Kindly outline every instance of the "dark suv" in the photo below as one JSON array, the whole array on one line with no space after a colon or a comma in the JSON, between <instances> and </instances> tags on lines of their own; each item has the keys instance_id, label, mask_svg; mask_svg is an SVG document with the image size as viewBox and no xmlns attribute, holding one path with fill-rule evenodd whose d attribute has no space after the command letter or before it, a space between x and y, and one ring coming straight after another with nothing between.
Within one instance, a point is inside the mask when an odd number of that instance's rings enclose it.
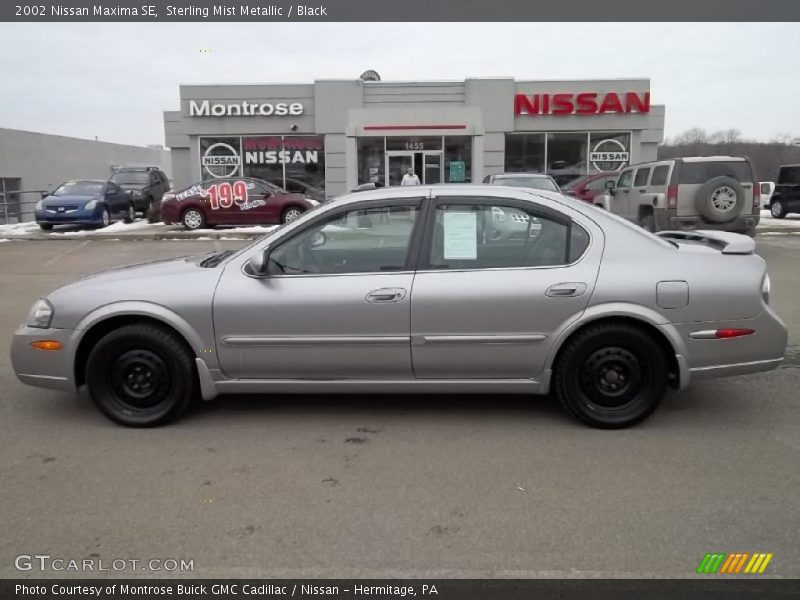
<instances>
[{"instance_id":1,"label":"dark suv","mask_svg":"<svg viewBox=\"0 0 800 600\"><path fill-rule=\"evenodd\" d=\"M773 217L778 218L784 218L789 212L800 212L800 165L785 165L780 167L775 189L770 201L770 212Z\"/></svg>"},{"instance_id":2,"label":"dark suv","mask_svg":"<svg viewBox=\"0 0 800 600\"><path fill-rule=\"evenodd\" d=\"M116 170L109 180L114 183L130 194L135 210L142 213L151 223L159 222L160 218L161 201L164 194L171 187L165 173L156 167L123 167Z\"/></svg>"}]
</instances>

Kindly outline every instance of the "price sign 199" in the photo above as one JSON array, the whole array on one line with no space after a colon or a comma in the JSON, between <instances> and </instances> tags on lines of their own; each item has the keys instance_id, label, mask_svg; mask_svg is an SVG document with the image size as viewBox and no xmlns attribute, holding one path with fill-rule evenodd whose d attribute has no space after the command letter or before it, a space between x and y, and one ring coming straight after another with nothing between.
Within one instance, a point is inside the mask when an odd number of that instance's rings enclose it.
<instances>
[{"instance_id":1,"label":"price sign 199","mask_svg":"<svg viewBox=\"0 0 800 600\"><path fill-rule=\"evenodd\" d=\"M224 182L210 186L208 189L209 200L212 210L230 208L234 202L237 204L246 204L248 199L248 191L245 182L241 181L235 181L232 186L230 182Z\"/></svg>"}]
</instances>

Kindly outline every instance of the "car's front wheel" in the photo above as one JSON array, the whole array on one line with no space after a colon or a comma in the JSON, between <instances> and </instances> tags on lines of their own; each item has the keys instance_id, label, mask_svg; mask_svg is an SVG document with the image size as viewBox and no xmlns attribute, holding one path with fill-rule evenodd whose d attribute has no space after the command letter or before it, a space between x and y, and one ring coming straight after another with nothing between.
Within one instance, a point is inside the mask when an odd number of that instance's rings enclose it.
<instances>
[{"instance_id":1,"label":"car's front wheel","mask_svg":"<svg viewBox=\"0 0 800 600\"><path fill-rule=\"evenodd\" d=\"M110 224L111 220L110 214L108 209L107 208L103 208L101 215L101 227L106 227Z\"/></svg>"},{"instance_id":2,"label":"car's front wheel","mask_svg":"<svg viewBox=\"0 0 800 600\"><path fill-rule=\"evenodd\" d=\"M181 221L185 229L190 230L196 230L205 227L206 221L202 212L196 208L190 208L182 213Z\"/></svg>"},{"instance_id":3,"label":"car's front wheel","mask_svg":"<svg viewBox=\"0 0 800 600\"><path fill-rule=\"evenodd\" d=\"M195 375L192 355L179 338L167 330L151 324L132 324L114 330L101 339L94 347L87 361L85 378L90 396L102 412L112 420L123 425L135 427L145 427L163 424L180 416L186 410L195 394Z\"/></svg>"},{"instance_id":4,"label":"car's front wheel","mask_svg":"<svg viewBox=\"0 0 800 600\"><path fill-rule=\"evenodd\" d=\"M609 323L590 326L568 341L560 354L554 373L554 383L556 394L564 407L572 414L587 424L601 428L623 428L642 421L655 411L666 389L667 383L667 363L665 355L658 343L652 336L640 328L626 324Z\"/></svg>"},{"instance_id":5,"label":"car's front wheel","mask_svg":"<svg viewBox=\"0 0 800 600\"><path fill-rule=\"evenodd\" d=\"M773 199L770 204L770 213L773 218L782 219L786 216L787 212L785 207L783 203L780 199Z\"/></svg>"},{"instance_id":6,"label":"car's front wheel","mask_svg":"<svg viewBox=\"0 0 800 600\"><path fill-rule=\"evenodd\" d=\"M128 207L127 211L124 218L124 222L127 223L132 223L135 219L135 210L133 204L131 203Z\"/></svg>"}]
</instances>

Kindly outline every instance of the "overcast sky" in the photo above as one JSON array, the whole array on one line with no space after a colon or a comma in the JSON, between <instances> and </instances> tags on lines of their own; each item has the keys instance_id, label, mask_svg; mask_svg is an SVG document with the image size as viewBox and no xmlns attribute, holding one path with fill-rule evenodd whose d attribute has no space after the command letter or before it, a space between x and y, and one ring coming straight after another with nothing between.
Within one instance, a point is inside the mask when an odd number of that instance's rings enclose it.
<instances>
[{"instance_id":1,"label":"overcast sky","mask_svg":"<svg viewBox=\"0 0 800 600\"><path fill-rule=\"evenodd\" d=\"M355 24L143 24L4 24L0 25L0 126L132 144L164 144L162 110L177 110L179 83L249 83L304 82L334 78L356 79L365 69L376 69L384 80L420 80L508 76L520 79L577 79L650 77L652 104L666 104L666 136L697 126L712 130L737 128L745 137L766 140L786 131L800 136L800 79L794 71L800 54L800 24Z\"/></svg>"}]
</instances>

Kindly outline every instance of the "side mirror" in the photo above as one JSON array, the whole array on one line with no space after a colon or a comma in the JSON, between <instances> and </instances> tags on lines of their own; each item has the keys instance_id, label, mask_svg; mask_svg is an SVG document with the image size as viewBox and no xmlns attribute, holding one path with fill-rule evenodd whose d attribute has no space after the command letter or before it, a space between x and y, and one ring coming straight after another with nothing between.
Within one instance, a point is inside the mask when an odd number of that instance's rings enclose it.
<instances>
[{"instance_id":1,"label":"side mirror","mask_svg":"<svg viewBox=\"0 0 800 600\"><path fill-rule=\"evenodd\" d=\"M266 249L251 256L247 264L247 270L252 274L258 276L266 275L268 271L268 259L269 249Z\"/></svg>"},{"instance_id":2,"label":"side mirror","mask_svg":"<svg viewBox=\"0 0 800 600\"><path fill-rule=\"evenodd\" d=\"M43 199L49 196L51 194L47 191L42 191L41 194L41 198Z\"/></svg>"}]
</instances>

